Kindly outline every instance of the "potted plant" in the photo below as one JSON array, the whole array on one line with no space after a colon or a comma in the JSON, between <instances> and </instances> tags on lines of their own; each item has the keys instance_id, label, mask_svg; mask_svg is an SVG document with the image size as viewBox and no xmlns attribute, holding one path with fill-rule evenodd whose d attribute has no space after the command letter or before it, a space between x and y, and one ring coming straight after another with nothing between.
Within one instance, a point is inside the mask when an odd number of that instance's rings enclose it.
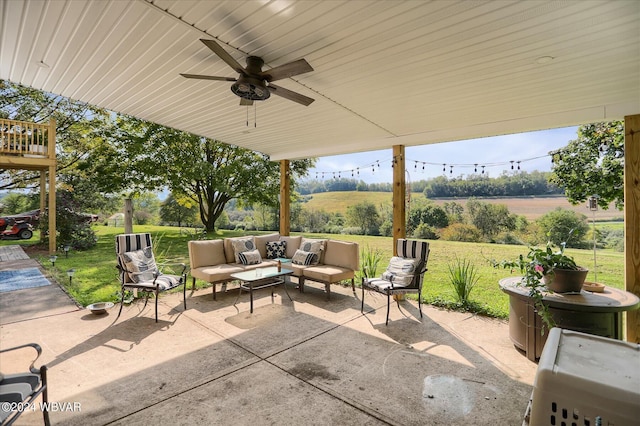
<instances>
[{"instance_id":1,"label":"potted plant","mask_svg":"<svg viewBox=\"0 0 640 426\"><path fill-rule=\"evenodd\" d=\"M529 289L529 296L533 299L535 307L545 323L550 328L554 326L553 320L546 306L542 302L544 292L550 291L560 293L580 291L588 273L587 269L576 265L574 259L564 253L565 243L558 249L554 249L550 241L544 248L530 247L528 254L525 256L521 254L516 261L503 261L498 264L494 262L494 266L499 266L512 269L519 269L523 275L522 284Z\"/></svg>"}]
</instances>

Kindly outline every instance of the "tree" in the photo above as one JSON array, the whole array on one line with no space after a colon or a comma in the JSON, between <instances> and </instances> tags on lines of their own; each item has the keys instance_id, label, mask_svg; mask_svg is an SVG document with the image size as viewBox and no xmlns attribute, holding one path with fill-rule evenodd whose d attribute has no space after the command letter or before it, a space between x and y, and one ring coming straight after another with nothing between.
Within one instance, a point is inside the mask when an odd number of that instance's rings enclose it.
<instances>
[{"instance_id":1,"label":"tree","mask_svg":"<svg viewBox=\"0 0 640 426\"><path fill-rule=\"evenodd\" d=\"M464 209L462 205L454 201L450 202L445 202L443 207L447 214L450 222L462 222L463 218Z\"/></svg>"},{"instance_id":2,"label":"tree","mask_svg":"<svg viewBox=\"0 0 640 426\"><path fill-rule=\"evenodd\" d=\"M75 199L73 192L61 190L56 192L56 228L57 234L56 241L61 246L68 245L76 250L86 250L96 245L98 239L95 233L91 227L91 222L83 215L78 212L81 202ZM48 211L45 211L41 216L39 224L43 237L42 242L45 246L48 245L49 235L49 230Z\"/></svg>"},{"instance_id":3,"label":"tree","mask_svg":"<svg viewBox=\"0 0 640 426\"><path fill-rule=\"evenodd\" d=\"M57 171L58 178L62 185L73 189L72 180L67 176L77 169L79 161L87 155L99 144L104 143L100 136L102 131L110 126L111 118L106 110L59 96L14 84L4 80L0 80L0 117L39 123L48 123L50 119L56 119L56 152L58 164ZM0 170L0 190L20 188L32 189L39 185L39 172L24 170ZM96 201L98 194L85 197L74 197L84 210L86 205ZM90 185L90 179L85 179L84 185Z\"/></svg>"},{"instance_id":4,"label":"tree","mask_svg":"<svg viewBox=\"0 0 640 426\"><path fill-rule=\"evenodd\" d=\"M324 230L324 226L327 224L330 219L330 215L326 211L322 210L316 210L302 209L300 214L300 218L301 224L304 230L308 232L321 232Z\"/></svg>"},{"instance_id":5,"label":"tree","mask_svg":"<svg viewBox=\"0 0 640 426\"><path fill-rule=\"evenodd\" d=\"M364 202L349 206L347 208L346 216L347 224L352 226L359 227L365 235L378 235L381 221L376 207L372 202Z\"/></svg>"},{"instance_id":6,"label":"tree","mask_svg":"<svg viewBox=\"0 0 640 426\"><path fill-rule=\"evenodd\" d=\"M422 224L424 224L436 228L446 228L449 224L449 219L445 210L437 205L431 204L425 206L412 209L409 214L408 227L409 231L415 230Z\"/></svg>"},{"instance_id":7,"label":"tree","mask_svg":"<svg viewBox=\"0 0 640 426\"><path fill-rule=\"evenodd\" d=\"M8 193L2 200L1 203L3 207L1 211L3 215L12 215L34 210L39 208L38 197L16 192Z\"/></svg>"},{"instance_id":8,"label":"tree","mask_svg":"<svg viewBox=\"0 0 640 426\"><path fill-rule=\"evenodd\" d=\"M569 247L579 247L589 229L588 225L586 221L586 216L575 212L558 207L554 210L545 214L537 220L540 231L546 238L550 242L557 246L562 246L564 242Z\"/></svg>"},{"instance_id":9,"label":"tree","mask_svg":"<svg viewBox=\"0 0 640 426\"><path fill-rule=\"evenodd\" d=\"M246 205L259 203L276 208L278 201L277 196L279 189L279 164L271 161L264 154L220 142L130 117L119 117L109 133L110 145L103 148L107 151L92 153L93 167L100 179L99 187L113 191L118 190L134 193L168 187L177 198L189 197L198 205L200 219L208 232L215 230L215 223L228 202L235 199ZM303 176L314 163L313 159L294 161L290 162L292 189L298 177Z\"/></svg>"},{"instance_id":10,"label":"tree","mask_svg":"<svg viewBox=\"0 0 640 426\"><path fill-rule=\"evenodd\" d=\"M607 209L610 203L614 202L616 207L621 210L624 202L623 180L624 158L624 126L622 121L615 121L606 123L597 123L580 126L578 130L578 139L569 142L567 146L552 153L553 166L550 181L564 188L568 200L573 204L584 202L593 195L598 195L598 204L600 208Z\"/></svg>"},{"instance_id":11,"label":"tree","mask_svg":"<svg viewBox=\"0 0 640 426\"><path fill-rule=\"evenodd\" d=\"M197 211L196 205L189 198L179 200L170 193L166 199L162 203L160 209L160 217L164 223L174 223L178 226L181 226L189 224L194 224L195 222Z\"/></svg>"},{"instance_id":12,"label":"tree","mask_svg":"<svg viewBox=\"0 0 640 426\"><path fill-rule=\"evenodd\" d=\"M273 229L273 226L277 212L275 211L273 206L269 206L262 204L258 203L253 206L253 222L257 230L264 230Z\"/></svg>"},{"instance_id":13,"label":"tree","mask_svg":"<svg viewBox=\"0 0 640 426\"><path fill-rule=\"evenodd\" d=\"M500 204L495 204L483 202L472 199L467 202L467 211L471 222L482 234L485 238L489 239L502 231L511 231L515 230L515 216L510 213L506 205Z\"/></svg>"}]
</instances>

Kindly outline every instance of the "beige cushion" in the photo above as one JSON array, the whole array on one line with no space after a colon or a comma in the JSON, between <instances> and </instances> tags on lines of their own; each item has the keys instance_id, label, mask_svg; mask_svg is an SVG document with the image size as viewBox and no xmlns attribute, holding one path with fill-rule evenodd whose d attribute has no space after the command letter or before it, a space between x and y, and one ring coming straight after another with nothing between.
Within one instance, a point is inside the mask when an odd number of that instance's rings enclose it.
<instances>
[{"instance_id":1,"label":"beige cushion","mask_svg":"<svg viewBox=\"0 0 640 426\"><path fill-rule=\"evenodd\" d=\"M223 264L212 266L205 266L197 268L192 268L190 272L192 277L211 283L231 280L230 275L234 273L241 272L245 269L241 267L224 263Z\"/></svg>"},{"instance_id":2,"label":"beige cushion","mask_svg":"<svg viewBox=\"0 0 640 426\"><path fill-rule=\"evenodd\" d=\"M280 236L280 240L286 242L286 258L292 259L295 253L299 248L302 237L300 236Z\"/></svg>"},{"instance_id":3,"label":"beige cushion","mask_svg":"<svg viewBox=\"0 0 640 426\"><path fill-rule=\"evenodd\" d=\"M266 243L272 241L278 241L280 237L280 233L273 233L271 234L255 236L255 243L258 250L262 258L264 259L267 257L266 250Z\"/></svg>"},{"instance_id":4,"label":"beige cushion","mask_svg":"<svg viewBox=\"0 0 640 426\"><path fill-rule=\"evenodd\" d=\"M191 269L198 268L204 266L212 266L227 263L224 250L224 245L222 240L205 240L201 241L189 241L188 245L190 264Z\"/></svg>"},{"instance_id":5,"label":"beige cushion","mask_svg":"<svg viewBox=\"0 0 640 426\"><path fill-rule=\"evenodd\" d=\"M309 266L293 264L294 263L288 263L282 267L288 269L293 270L293 275L297 277L303 276L304 272L305 269L310 267Z\"/></svg>"},{"instance_id":6,"label":"beige cushion","mask_svg":"<svg viewBox=\"0 0 640 426\"><path fill-rule=\"evenodd\" d=\"M351 269L328 265L318 265L316 266L310 266L305 269L303 274L307 279L323 282L333 283L354 278L354 271Z\"/></svg>"},{"instance_id":7,"label":"beige cushion","mask_svg":"<svg viewBox=\"0 0 640 426\"><path fill-rule=\"evenodd\" d=\"M248 250L255 248L255 241L254 236L247 236L243 237L225 238L224 241L224 250L227 263L240 263L235 250L241 250L237 252ZM247 248L247 243L248 239L254 246L253 248Z\"/></svg>"},{"instance_id":8,"label":"beige cushion","mask_svg":"<svg viewBox=\"0 0 640 426\"><path fill-rule=\"evenodd\" d=\"M324 253L324 264L338 266L356 271L360 269L359 263L360 259L359 252L359 245L354 242L347 242L332 240L327 240Z\"/></svg>"}]
</instances>

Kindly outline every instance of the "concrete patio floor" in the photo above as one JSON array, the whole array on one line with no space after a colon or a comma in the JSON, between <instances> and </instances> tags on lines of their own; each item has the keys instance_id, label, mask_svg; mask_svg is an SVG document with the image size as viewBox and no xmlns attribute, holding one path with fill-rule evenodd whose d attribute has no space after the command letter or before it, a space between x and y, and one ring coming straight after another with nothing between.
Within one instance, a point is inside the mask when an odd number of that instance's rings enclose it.
<instances>
[{"instance_id":1,"label":"concrete patio floor","mask_svg":"<svg viewBox=\"0 0 640 426\"><path fill-rule=\"evenodd\" d=\"M75 403L75 410L51 412L52 423L68 425L138 424L295 425L522 425L537 365L516 350L508 338L508 322L424 306L422 320L415 302L401 301L401 310L393 303L389 325L385 327L386 297L370 293L365 294L366 316L360 315L360 288L354 297L350 287L332 286L332 301L326 301L321 285L309 282L304 295L289 287L293 302L278 287L273 304L268 290L256 291L254 314L249 314L249 296L245 292L234 307L238 289L232 286L214 302L210 288L193 292L188 287L186 312L182 307L182 293L160 296L160 322L154 323L152 299L143 311L141 302L126 307L116 323L118 304L105 315L97 316L75 306L58 285L0 293L0 339L3 349L32 341L44 348L40 360L48 365L49 401ZM26 368L28 351L16 356L0 357L3 373ZM41 412L23 413L16 425L42 424Z\"/></svg>"}]
</instances>

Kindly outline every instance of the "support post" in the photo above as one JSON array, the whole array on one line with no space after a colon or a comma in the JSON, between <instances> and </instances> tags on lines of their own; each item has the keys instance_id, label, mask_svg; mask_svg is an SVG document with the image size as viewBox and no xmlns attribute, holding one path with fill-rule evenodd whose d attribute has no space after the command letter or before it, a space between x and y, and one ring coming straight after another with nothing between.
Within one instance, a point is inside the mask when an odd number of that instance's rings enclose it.
<instances>
[{"instance_id":1,"label":"support post","mask_svg":"<svg viewBox=\"0 0 640 426\"><path fill-rule=\"evenodd\" d=\"M405 149L404 145L393 145L393 209L393 255L397 256L397 240L406 237L406 214L405 195L406 191L405 170Z\"/></svg>"},{"instance_id":2,"label":"support post","mask_svg":"<svg viewBox=\"0 0 640 426\"><path fill-rule=\"evenodd\" d=\"M124 233L129 234L133 233L133 204L131 198L124 199Z\"/></svg>"},{"instance_id":3,"label":"support post","mask_svg":"<svg viewBox=\"0 0 640 426\"><path fill-rule=\"evenodd\" d=\"M290 164L289 160L280 160L280 184L279 203L280 201L279 212L280 219L279 226L279 231L280 235L286 236L290 235Z\"/></svg>"},{"instance_id":4,"label":"support post","mask_svg":"<svg viewBox=\"0 0 640 426\"><path fill-rule=\"evenodd\" d=\"M39 201L40 217L45 213L47 205L47 178L45 170L40 170L40 203ZM44 241L44 233L41 233L40 238L40 242L43 243Z\"/></svg>"},{"instance_id":5,"label":"support post","mask_svg":"<svg viewBox=\"0 0 640 426\"><path fill-rule=\"evenodd\" d=\"M57 213L56 204L56 153L55 149L56 131L56 121L52 118L49 123L48 136L48 149L47 154L49 159L54 159L53 163L48 168L49 185L48 200L49 242L49 254L55 254L57 246L56 237L57 233L56 226L56 217Z\"/></svg>"},{"instance_id":6,"label":"support post","mask_svg":"<svg viewBox=\"0 0 640 426\"><path fill-rule=\"evenodd\" d=\"M624 234L625 242L624 254L625 260L625 289L630 292L640 297L640 231L637 226L640 221L640 114L625 117L624 126L625 131L624 150L624 224L625 230ZM627 311L626 332L626 340L635 343L640 343L640 310Z\"/></svg>"}]
</instances>

